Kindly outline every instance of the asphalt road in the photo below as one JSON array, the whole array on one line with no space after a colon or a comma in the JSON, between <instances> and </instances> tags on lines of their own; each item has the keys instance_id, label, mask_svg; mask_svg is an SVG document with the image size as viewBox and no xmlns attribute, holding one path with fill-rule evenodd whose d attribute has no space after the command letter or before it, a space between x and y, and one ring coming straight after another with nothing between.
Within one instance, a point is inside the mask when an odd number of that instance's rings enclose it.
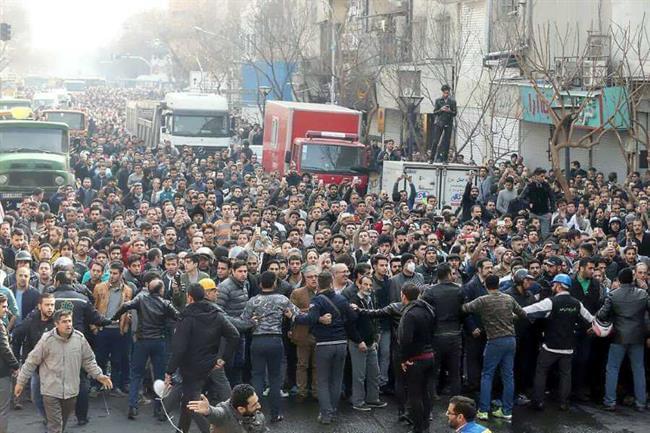
<instances>
[{"instance_id":1,"label":"asphalt road","mask_svg":"<svg viewBox=\"0 0 650 433\"><path fill-rule=\"evenodd\" d=\"M515 408L513 422L492 421L484 423L495 433L647 433L650 429L650 412L638 413L629 408L622 407L615 413L604 412L594 405L573 406L569 412L559 412L551 402L545 412L537 412L524 408ZM386 408L363 413L355 412L344 401L341 406L341 418L330 426L322 426L315 421L319 409L314 401L298 404L287 398L285 402L285 421L270 427L273 433L407 433L410 429L396 421L396 410L393 404ZM131 421L126 418L127 401L123 398L107 397L108 415L102 397L91 399L90 423L82 427L76 426L76 420L73 416L66 431L70 433L122 433L141 432L160 433L173 432L174 428L153 418L151 405L140 408L140 415L136 421ZM31 404L27 403L22 411L10 411L10 433L44 433L45 429ZM434 406L431 433L453 432L446 424L445 410L447 405L441 401Z\"/></svg>"}]
</instances>

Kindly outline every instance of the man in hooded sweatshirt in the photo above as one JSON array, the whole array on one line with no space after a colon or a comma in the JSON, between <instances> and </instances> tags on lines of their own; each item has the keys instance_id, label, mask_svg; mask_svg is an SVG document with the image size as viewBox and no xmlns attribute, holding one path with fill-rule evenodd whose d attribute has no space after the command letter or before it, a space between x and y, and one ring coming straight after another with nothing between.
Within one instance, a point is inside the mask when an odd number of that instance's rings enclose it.
<instances>
[{"instance_id":1,"label":"man in hooded sweatshirt","mask_svg":"<svg viewBox=\"0 0 650 433\"><path fill-rule=\"evenodd\" d=\"M205 299L205 291L199 283L190 284L188 292L188 305L182 313L172 340L172 354L167 367L165 381L170 384L172 375L178 368L183 379L182 388L181 414L178 427L185 433L189 432L192 416L192 412L187 406L190 401L198 400L211 371L217 368L224 368L224 359L231 359L237 347L240 335L236 328L227 318L221 309ZM223 337L224 347L220 346Z\"/></svg>"}]
</instances>

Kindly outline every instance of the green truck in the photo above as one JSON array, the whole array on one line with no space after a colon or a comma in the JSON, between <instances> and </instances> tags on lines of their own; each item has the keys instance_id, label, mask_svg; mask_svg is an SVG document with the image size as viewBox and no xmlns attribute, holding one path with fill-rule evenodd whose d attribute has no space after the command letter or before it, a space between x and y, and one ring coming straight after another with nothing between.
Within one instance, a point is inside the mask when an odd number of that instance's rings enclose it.
<instances>
[{"instance_id":1,"label":"green truck","mask_svg":"<svg viewBox=\"0 0 650 433\"><path fill-rule=\"evenodd\" d=\"M0 122L0 199L6 202L14 202L21 199L24 194L30 194L37 187L43 188L47 197L55 193L60 186L75 184L74 176L70 170L69 129L67 125L62 123L27 120L8 120Z\"/></svg>"}]
</instances>

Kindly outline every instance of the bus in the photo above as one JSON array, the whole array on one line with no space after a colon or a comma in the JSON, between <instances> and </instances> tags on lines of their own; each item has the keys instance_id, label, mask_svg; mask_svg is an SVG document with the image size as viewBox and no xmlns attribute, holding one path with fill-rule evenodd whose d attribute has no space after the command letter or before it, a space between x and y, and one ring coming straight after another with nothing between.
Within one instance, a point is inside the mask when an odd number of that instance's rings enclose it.
<instances>
[{"instance_id":1,"label":"bus","mask_svg":"<svg viewBox=\"0 0 650 433\"><path fill-rule=\"evenodd\" d=\"M0 122L0 199L10 202L17 202L26 194L31 194L36 187L43 188L47 196L51 196L62 186L73 186L75 182L74 176L70 170L69 129L66 124L54 122L46 122L30 120L5 120Z\"/></svg>"},{"instance_id":2,"label":"bus","mask_svg":"<svg viewBox=\"0 0 650 433\"><path fill-rule=\"evenodd\" d=\"M47 121L64 123L64 124L68 125L71 137L83 137L87 135L88 129L88 116L84 111L76 110L43 110L41 113L41 119Z\"/></svg>"}]
</instances>

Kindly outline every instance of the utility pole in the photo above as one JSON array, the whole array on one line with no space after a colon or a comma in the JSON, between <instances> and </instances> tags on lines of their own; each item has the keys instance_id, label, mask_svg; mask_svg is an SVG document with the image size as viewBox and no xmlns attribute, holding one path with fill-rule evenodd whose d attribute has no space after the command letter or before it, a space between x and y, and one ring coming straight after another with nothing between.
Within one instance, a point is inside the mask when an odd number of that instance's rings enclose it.
<instances>
[{"instance_id":1,"label":"utility pole","mask_svg":"<svg viewBox=\"0 0 650 433\"><path fill-rule=\"evenodd\" d=\"M331 29L330 34L331 67L330 99L330 104L335 104L336 96L336 81L335 77L336 57L336 25L334 19L334 0L329 0L330 18Z\"/></svg>"}]
</instances>

